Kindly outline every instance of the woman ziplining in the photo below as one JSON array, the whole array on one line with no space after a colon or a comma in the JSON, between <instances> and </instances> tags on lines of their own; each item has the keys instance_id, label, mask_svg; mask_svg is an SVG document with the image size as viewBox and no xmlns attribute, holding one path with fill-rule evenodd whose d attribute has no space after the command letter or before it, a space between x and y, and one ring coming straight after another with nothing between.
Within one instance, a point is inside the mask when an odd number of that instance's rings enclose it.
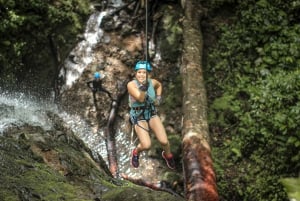
<instances>
[{"instance_id":1,"label":"woman ziplining","mask_svg":"<svg viewBox=\"0 0 300 201\"><path fill-rule=\"evenodd\" d=\"M149 78L148 74L153 70L148 60L148 0L143 0L141 4L145 6L145 52L145 61L139 61L135 66L135 78L127 84L127 88L129 95L130 117L132 123L139 140L138 145L134 148L132 152L131 163L133 167L138 168L139 166L139 156L141 152L147 150L151 147L150 130L152 130L163 149L162 156L165 160L167 165L170 169L175 169L175 164L173 156L170 150L170 144L164 127L159 116L157 114L156 106L160 104L161 100L162 90L162 84L158 80Z\"/></svg>"},{"instance_id":2,"label":"woman ziplining","mask_svg":"<svg viewBox=\"0 0 300 201\"><path fill-rule=\"evenodd\" d=\"M152 130L163 149L162 156L165 160L167 165L170 169L175 169L175 164L173 156L170 150L170 144L164 127L159 116L158 117L156 107L161 103L162 85L159 81L155 79L149 78L148 73L152 72L152 68L149 62L145 61L139 61L135 66L135 78L127 84L127 88L129 95L130 117L131 121L133 125L139 141L138 145L133 149L132 154L131 163L133 167L138 168L139 166L139 156L141 152L150 149L151 145L150 130Z\"/></svg>"}]
</instances>

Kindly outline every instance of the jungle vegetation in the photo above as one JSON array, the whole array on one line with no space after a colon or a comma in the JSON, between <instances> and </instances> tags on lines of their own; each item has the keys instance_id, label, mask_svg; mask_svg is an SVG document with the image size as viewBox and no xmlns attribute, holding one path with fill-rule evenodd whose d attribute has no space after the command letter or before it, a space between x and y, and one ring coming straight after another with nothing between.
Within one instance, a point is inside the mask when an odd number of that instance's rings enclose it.
<instances>
[{"instance_id":1,"label":"jungle vegetation","mask_svg":"<svg viewBox=\"0 0 300 201\"><path fill-rule=\"evenodd\" d=\"M53 83L53 79L43 80L39 75L43 72L51 77L56 77L58 66L63 58L67 55L74 46L75 42L79 40L79 34L83 33L85 27L85 23L91 11L89 5L89 1L71 0L46 1L42 0L31 0L27 1L17 0L0 0L0 36L1 40L0 43L1 47L0 52L0 73L1 77L0 82L3 85L12 87L17 84L20 87L31 82L34 88L37 84L33 81L38 80L39 86L45 88Z\"/></svg>"},{"instance_id":2,"label":"jungle vegetation","mask_svg":"<svg viewBox=\"0 0 300 201\"><path fill-rule=\"evenodd\" d=\"M282 185L288 180L281 180L286 177L299 177L300 163L300 132L299 128L300 116L300 17L300 1L287 1L277 0L273 1L264 0L252 1L227 1L223 3L234 9L234 15L229 19L224 20L217 25L218 38L216 44L207 52L206 78L209 106L209 120L213 144L212 146L220 196L225 200L247 201L251 200L270 201L288 200ZM299 201L299 186L288 187L290 196ZM221 9L224 4L218 6L215 0L215 8Z\"/></svg>"}]
</instances>

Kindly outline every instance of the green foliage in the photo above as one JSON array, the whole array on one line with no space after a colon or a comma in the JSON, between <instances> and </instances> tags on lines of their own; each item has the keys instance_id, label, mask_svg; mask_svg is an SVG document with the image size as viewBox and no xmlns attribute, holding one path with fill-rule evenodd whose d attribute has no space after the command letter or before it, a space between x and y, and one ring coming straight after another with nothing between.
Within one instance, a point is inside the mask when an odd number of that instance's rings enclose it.
<instances>
[{"instance_id":1,"label":"green foliage","mask_svg":"<svg viewBox=\"0 0 300 201\"><path fill-rule=\"evenodd\" d=\"M26 1L16 0L9 0L7 1L1 1L0 10L0 18L1 22L0 27L1 46L0 55L0 74L9 82L14 82L16 71L21 75L24 68L38 68L45 63L40 57L51 55L50 45L49 42L51 37L59 47L60 46L68 49L76 38L75 35L83 29L83 25L89 12L88 5L89 1L71 0L46 1L42 0L30 0ZM63 48L60 53L63 54L64 50Z\"/></svg>"},{"instance_id":2,"label":"green foliage","mask_svg":"<svg viewBox=\"0 0 300 201\"><path fill-rule=\"evenodd\" d=\"M285 179L281 179L281 184L282 182L285 188L288 193L288 195L291 200L293 199L297 201L300 200L300 179L298 178L283 178Z\"/></svg>"},{"instance_id":3,"label":"green foliage","mask_svg":"<svg viewBox=\"0 0 300 201\"><path fill-rule=\"evenodd\" d=\"M299 160L300 132L298 128L300 119L300 26L296 21L300 19L298 15L299 5L293 1L274 1L260 0L258 1L241 1L238 7L238 19L230 26L219 26L221 35L216 47L209 51L207 73L212 79L207 80L208 92L212 89L216 89L218 95L212 98L209 110L209 120L214 130L218 129L223 141L218 148L214 149L214 156L218 164L216 170L220 177L219 187L225 199L232 200L232 196L237 200L288 200L278 179L283 176L295 176L300 167ZM238 172L234 176L227 173L223 169L229 168ZM226 184L230 181L234 184Z\"/></svg>"}]
</instances>

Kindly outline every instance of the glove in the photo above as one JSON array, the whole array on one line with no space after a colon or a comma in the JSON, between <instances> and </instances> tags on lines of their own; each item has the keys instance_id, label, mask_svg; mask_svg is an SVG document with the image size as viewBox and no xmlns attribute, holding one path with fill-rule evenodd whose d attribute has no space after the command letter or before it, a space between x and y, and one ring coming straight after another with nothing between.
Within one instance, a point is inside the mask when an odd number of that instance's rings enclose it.
<instances>
[{"instance_id":1,"label":"glove","mask_svg":"<svg viewBox=\"0 0 300 201\"><path fill-rule=\"evenodd\" d=\"M139 91L140 90L144 92L146 92L148 89L148 85L146 82L145 84L141 84L139 87Z\"/></svg>"},{"instance_id":2,"label":"glove","mask_svg":"<svg viewBox=\"0 0 300 201\"><path fill-rule=\"evenodd\" d=\"M159 106L160 105L162 101L162 97L160 96L156 96L155 105Z\"/></svg>"}]
</instances>

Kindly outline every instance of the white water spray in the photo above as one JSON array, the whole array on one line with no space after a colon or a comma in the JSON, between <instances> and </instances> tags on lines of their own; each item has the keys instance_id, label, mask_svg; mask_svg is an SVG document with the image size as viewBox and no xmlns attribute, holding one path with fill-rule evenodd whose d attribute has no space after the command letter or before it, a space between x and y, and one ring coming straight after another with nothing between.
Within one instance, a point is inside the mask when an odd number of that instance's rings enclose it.
<instances>
[{"instance_id":1,"label":"white water spray","mask_svg":"<svg viewBox=\"0 0 300 201\"><path fill-rule=\"evenodd\" d=\"M12 126L21 126L27 124L33 126L39 126L46 130L52 129L52 124L47 115L47 111L52 111L56 110L56 106L46 101L41 105L39 101L34 98L29 96L22 93L2 92L0 96L0 133L3 133L4 130Z\"/></svg>"},{"instance_id":2,"label":"white water spray","mask_svg":"<svg viewBox=\"0 0 300 201\"><path fill-rule=\"evenodd\" d=\"M93 151L98 153L103 156L106 156L106 151L105 140L103 140L103 132L99 131L94 132L88 124L83 119L78 116L74 115L70 115L64 111L58 108L58 106L51 101L53 100L40 100L37 98L20 92L2 91L1 89L0 102L0 134L10 127L20 127L25 125L34 126L40 127L45 130L51 130L55 128L53 120L49 116L49 114L54 114L58 116L63 120L62 125L63 125L73 131L75 135L82 139Z\"/></svg>"}]
</instances>

